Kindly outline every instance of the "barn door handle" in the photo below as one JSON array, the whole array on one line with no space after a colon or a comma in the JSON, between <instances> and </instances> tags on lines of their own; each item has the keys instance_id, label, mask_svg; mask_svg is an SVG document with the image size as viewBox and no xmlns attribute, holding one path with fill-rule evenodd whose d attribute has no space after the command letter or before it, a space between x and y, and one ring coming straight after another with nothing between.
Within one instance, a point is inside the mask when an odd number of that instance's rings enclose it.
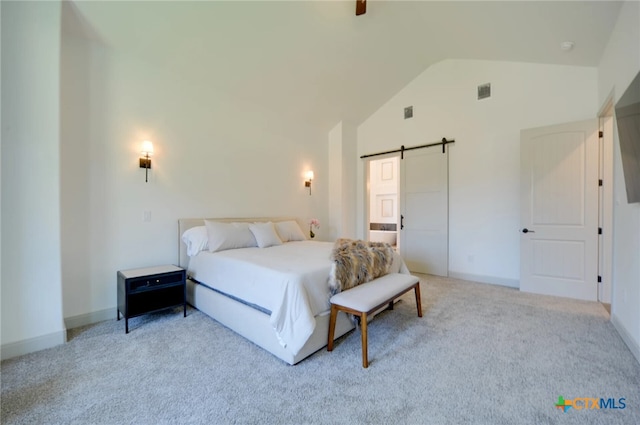
<instances>
[{"instance_id":1,"label":"barn door handle","mask_svg":"<svg viewBox=\"0 0 640 425\"><path fill-rule=\"evenodd\" d=\"M524 228L523 230L522 228L522 233L535 233L535 231L527 229L528 228Z\"/></svg>"},{"instance_id":2,"label":"barn door handle","mask_svg":"<svg viewBox=\"0 0 640 425\"><path fill-rule=\"evenodd\" d=\"M401 227L400 225L401 230L404 228L403 219L404 221L404 217L405 216L401 215Z\"/></svg>"}]
</instances>

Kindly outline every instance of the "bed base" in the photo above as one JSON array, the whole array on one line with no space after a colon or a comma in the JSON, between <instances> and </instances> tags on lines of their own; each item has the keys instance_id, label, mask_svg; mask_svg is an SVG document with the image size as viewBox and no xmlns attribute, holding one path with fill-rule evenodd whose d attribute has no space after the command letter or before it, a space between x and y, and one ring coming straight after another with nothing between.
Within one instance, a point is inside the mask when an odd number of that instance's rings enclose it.
<instances>
[{"instance_id":1,"label":"bed base","mask_svg":"<svg viewBox=\"0 0 640 425\"><path fill-rule=\"evenodd\" d=\"M327 345L328 340L330 312L325 312L316 316L316 328L301 350L295 355L281 346L270 323L270 316L258 310L210 289L205 286L188 279L187 284L187 299L188 303L230 329L274 355L290 365L294 365ZM347 315L342 312L338 315L335 327L335 340L355 327Z\"/></svg>"}]
</instances>

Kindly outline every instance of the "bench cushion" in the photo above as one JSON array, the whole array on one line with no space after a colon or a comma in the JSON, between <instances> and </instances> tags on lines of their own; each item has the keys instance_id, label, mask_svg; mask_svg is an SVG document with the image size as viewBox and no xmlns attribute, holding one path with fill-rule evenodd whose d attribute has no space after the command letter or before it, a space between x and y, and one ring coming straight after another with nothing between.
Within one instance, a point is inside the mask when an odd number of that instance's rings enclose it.
<instances>
[{"instance_id":1,"label":"bench cushion","mask_svg":"<svg viewBox=\"0 0 640 425\"><path fill-rule=\"evenodd\" d=\"M391 273L337 294L331 297L330 302L341 306L347 307L360 312L367 312L385 302L414 285L420 280L416 277L408 274L395 273Z\"/></svg>"}]
</instances>

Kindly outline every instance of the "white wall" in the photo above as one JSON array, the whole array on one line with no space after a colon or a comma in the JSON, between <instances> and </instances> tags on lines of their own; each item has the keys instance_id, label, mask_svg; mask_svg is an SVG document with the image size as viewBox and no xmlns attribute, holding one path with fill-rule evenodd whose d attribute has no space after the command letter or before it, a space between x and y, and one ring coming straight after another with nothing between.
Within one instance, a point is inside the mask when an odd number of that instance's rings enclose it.
<instances>
[{"instance_id":1,"label":"white wall","mask_svg":"<svg viewBox=\"0 0 640 425\"><path fill-rule=\"evenodd\" d=\"M597 115L597 72L595 68L468 60L446 60L430 67L383 106L358 128L358 155L440 141L443 136L456 142L450 146L449 185L449 267L451 275L485 282L519 286L519 265L520 213L519 209L520 133L522 129L593 118ZM358 159L358 229L363 233L363 162ZM492 97L477 101L477 85L491 83ZM404 107L413 105L414 117L405 121L403 115Z\"/></svg>"},{"instance_id":2,"label":"white wall","mask_svg":"<svg viewBox=\"0 0 640 425\"><path fill-rule=\"evenodd\" d=\"M59 88L60 40L60 2L2 2L1 26L2 82L1 106L2 112L2 247L1 270L2 312L2 358L10 357L28 350L48 347L64 342L66 338L62 311L60 227L60 120Z\"/></svg>"},{"instance_id":3,"label":"white wall","mask_svg":"<svg viewBox=\"0 0 640 425\"><path fill-rule=\"evenodd\" d=\"M342 165L344 160L342 149L343 145L342 134L343 123L339 122L328 134L328 152L329 174L329 192L333 195L329 197L329 221L327 224L329 233L334 239L343 232L343 220L344 208L341 195L343 186Z\"/></svg>"},{"instance_id":4,"label":"white wall","mask_svg":"<svg viewBox=\"0 0 640 425\"><path fill-rule=\"evenodd\" d=\"M627 204L617 131L617 127L614 132L614 212L612 321L636 357L640 362L640 204ZM602 107L612 93L615 102L620 98L632 80L640 70L640 2L628 1L623 5L615 28L604 53L598 70L599 104Z\"/></svg>"},{"instance_id":5,"label":"white wall","mask_svg":"<svg viewBox=\"0 0 640 425\"><path fill-rule=\"evenodd\" d=\"M329 217L328 234L330 241L342 237L355 238L356 230L355 226L356 218L355 214L356 208L355 200L356 186L356 174L353 166L356 156L356 127L341 121L328 133L328 153L329 161L328 168L329 190Z\"/></svg>"},{"instance_id":6,"label":"white wall","mask_svg":"<svg viewBox=\"0 0 640 425\"><path fill-rule=\"evenodd\" d=\"M293 216L305 221L312 218L328 223L328 192L327 133L319 134L310 123L294 122L270 109L257 107L199 82L193 82L132 56L100 46L98 42L80 39L74 34L65 34L62 50L63 165L62 263L64 271L64 318L76 318L102 311L106 317L114 313L116 302L116 270L176 262L178 254L177 219L187 217ZM148 184L138 164L140 146L143 139L152 140L155 149ZM304 172L310 169L315 172L312 197L304 186ZM323 225L317 233L319 239L328 238ZM144 211L151 211L151 222L143 222Z\"/></svg>"},{"instance_id":7,"label":"white wall","mask_svg":"<svg viewBox=\"0 0 640 425\"><path fill-rule=\"evenodd\" d=\"M104 243L104 236L96 224L107 221L107 210L95 204L95 200L101 198L107 185L104 160L105 152L100 143L106 143L104 137L106 130L101 125L101 115L108 113L98 100L104 91L102 84L107 67L106 50L82 38L70 37L63 26L61 53L61 77L60 84L62 109L60 119L62 140L60 152L61 215L62 283L76 282L76 285L63 284L64 313L67 317L89 312L79 308L91 298L108 300L113 294L113 288L101 288L93 285L92 269L99 268L108 252L108 247ZM63 20L70 9L67 2L62 6ZM110 311L109 318L115 317L115 313ZM67 322L69 328L75 324ZM98 316L96 320L107 318Z\"/></svg>"}]
</instances>

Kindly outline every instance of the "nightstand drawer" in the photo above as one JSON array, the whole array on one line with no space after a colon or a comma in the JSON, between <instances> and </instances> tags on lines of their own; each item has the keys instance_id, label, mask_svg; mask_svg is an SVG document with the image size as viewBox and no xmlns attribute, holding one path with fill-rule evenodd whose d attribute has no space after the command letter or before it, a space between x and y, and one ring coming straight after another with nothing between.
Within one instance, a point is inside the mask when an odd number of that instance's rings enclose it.
<instances>
[{"instance_id":1,"label":"nightstand drawer","mask_svg":"<svg viewBox=\"0 0 640 425\"><path fill-rule=\"evenodd\" d=\"M129 291L132 292L144 290L177 283L182 283L184 274L182 271L173 273L158 275L146 276L139 278L128 280L129 287Z\"/></svg>"}]
</instances>

